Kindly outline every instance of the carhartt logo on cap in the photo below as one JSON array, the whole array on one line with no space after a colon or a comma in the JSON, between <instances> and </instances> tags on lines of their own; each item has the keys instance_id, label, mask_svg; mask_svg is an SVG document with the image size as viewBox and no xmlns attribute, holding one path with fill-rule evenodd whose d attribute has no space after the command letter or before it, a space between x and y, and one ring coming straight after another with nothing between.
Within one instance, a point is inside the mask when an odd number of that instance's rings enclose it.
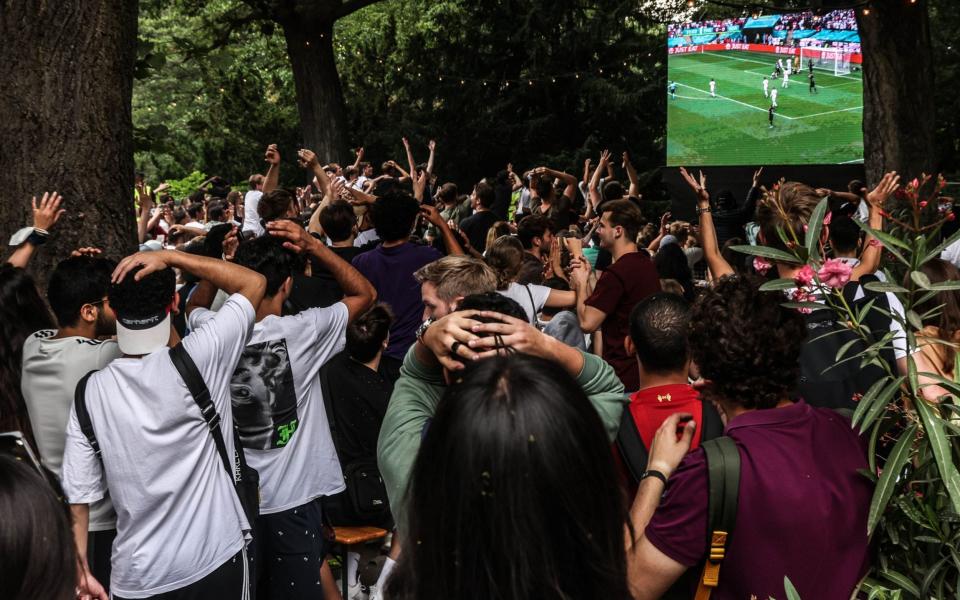
<instances>
[{"instance_id":1,"label":"carhartt logo on cap","mask_svg":"<svg viewBox=\"0 0 960 600\"><path fill-rule=\"evenodd\" d=\"M139 330L148 329L161 323L166 316L166 312L151 316L135 318L136 317L122 316L118 316L118 320L122 325L128 329Z\"/></svg>"}]
</instances>

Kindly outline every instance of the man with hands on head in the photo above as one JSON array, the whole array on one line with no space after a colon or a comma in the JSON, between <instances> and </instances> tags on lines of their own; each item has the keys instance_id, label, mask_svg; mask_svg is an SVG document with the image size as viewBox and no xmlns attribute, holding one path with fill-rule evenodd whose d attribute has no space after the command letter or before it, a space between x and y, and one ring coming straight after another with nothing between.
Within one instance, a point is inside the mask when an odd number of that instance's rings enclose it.
<instances>
[{"instance_id":1,"label":"man with hands on head","mask_svg":"<svg viewBox=\"0 0 960 600\"><path fill-rule=\"evenodd\" d=\"M110 589L113 598L145 598L161 595L165 598L206 597L245 598L246 573L245 545L250 527L236 492L233 477L225 469L205 419L167 351L179 343L198 370L220 419L219 424L229 457L234 454L233 413L230 398L230 378L251 333L266 286L265 277L229 262L176 251L155 251L134 254L123 259L114 271L107 299L116 316L118 343L123 356L88 377L82 394L100 453L81 429L75 404L69 418L61 480L74 517L74 534L81 563L78 585L80 598L108 599L85 563L89 504L103 498L108 489L117 512L117 536L113 546ZM174 268L186 271L231 295L216 316L181 340L172 326L171 315L178 305Z\"/></svg>"},{"instance_id":2,"label":"man with hands on head","mask_svg":"<svg viewBox=\"0 0 960 600\"><path fill-rule=\"evenodd\" d=\"M597 356L584 353L542 333L527 322L525 312L516 302L495 292L466 296L459 304L458 310L435 321L421 332L419 339L407 353L381 428L378 444L378 462L389 496L391 509L402 535L406 517L403 497L424 429L428 425L447 386L456 380L465 363L504 353L520 352L555 361L575 377L596 408L611 440L615 437L626 400L622 385L609 365Z\"/></svg>"},{"instance_id":3,"label":"man with hands on head","mask_svg":"<svg viewBox=\"0 0 960 600\"><path fill-rule=\"evenodd\" d=\"M291 220L279 219L266 223L267 235L239 244L234 261L266 277L266 293L256 309L256 324L231 378L234 419L248 464L260 473L260 513L254 525L254 541L250 551L253 558L253 581L259 596L270 598L315 598L319 592L318 570L324 559L321 500L344 491L344 480L332 440L319 379L320 368L344 347L347 324L372 305L377 295L373 287L356 269ZM285 300L290 295L294 276L305 268L304 254L312 257L331 274L343 291L343 299L329 307L306 309L294 315L281 316ZM207 308L216 290L205 281L190 299L190 326L197 329L218 316Z\"/></svg>"}]
</instances>

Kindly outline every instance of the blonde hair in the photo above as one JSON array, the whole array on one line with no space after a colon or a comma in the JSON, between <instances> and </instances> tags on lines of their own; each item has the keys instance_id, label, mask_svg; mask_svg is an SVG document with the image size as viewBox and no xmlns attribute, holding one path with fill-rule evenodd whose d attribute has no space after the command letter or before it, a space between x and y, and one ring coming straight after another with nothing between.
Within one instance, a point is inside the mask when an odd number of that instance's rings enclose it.
<instances>
[{"instance_id":1,"label":"blonde hair","mask_svg":"<svg viewBox=\"0 0 960 600\"><path fill-rule=\"evenodd\" d=\"M757 208L757 221L764 246L785 250L789 250L780 235L781 230L788 240L797 239L801 245L805 237L805 228L813 211L822 199L815 189L805 184L796 182L785 182L778 185L764 195Z\"/></svg>"},{"instance_id":2,"label":"blonde hair","mask_svg":"<svg viewBox=\"0 0 960 600\"><path fill-rule=\"evenodd\" d=\"M414 273L414 278L420 283L429 282L435 286L439 297L446 302L462 297L496 291L497 278L493 270L484 262L474 258L463 256L448 256L427 264Z\"/></svg>"},{"instance_id":3,"label":"blonde hair","mask_svg":"<svg viewBox=\"0 0 960 600\"><path fill-rule=\"evenodd\" d=\"M496 221L488 230L486 238L485 247L490 247L496 239L502 236L508 236L512 233L509 224L505 221Z\"/></svg>"}]
</instances>

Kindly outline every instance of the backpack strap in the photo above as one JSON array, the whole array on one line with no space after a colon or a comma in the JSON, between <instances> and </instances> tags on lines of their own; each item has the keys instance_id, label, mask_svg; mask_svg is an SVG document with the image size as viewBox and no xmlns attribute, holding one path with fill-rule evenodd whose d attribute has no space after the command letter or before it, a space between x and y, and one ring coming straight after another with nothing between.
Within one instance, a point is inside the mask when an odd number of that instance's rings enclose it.
<instances>
[{"instance_id":1,"label":"backpack strap","mask_svg":"<svg viewBox=\"0 0 960 600\"><path fill-rule=\"evenodd\" d=\"M647 448L643 442L628 404L624 407L616 440L616 444L622 458L635 483L638 483L646 467L649 457Z\"/></svg>"},{"instance_id":2,"label":"backpack strap","mask_svg":"<svg viewBox=\"0 0 960 600\"><path fill-rule=\"evenodd\" d=\"M701 400L702 406L702 418L700 439L702 444L704 441L721 437L723 434L724 426L719 413L710 401Z\"/></svg>"},{"instance_id":3,"label":"backpack strap","mask_svg":"<svg viewBox=\"0 0 960 600\"><path fill-rule=\"evenodd\" d=\"M90 376L97 371L93 370L84 375L79 381L75 389L75 395L74 402L76 414L81 431L87 439L91 446L96 457L102 462L102 456L98 441L96 438L91 419L86 405L85 396L85 391Z\"/></svg>"},{"instance_id":4,"label":"backpack strap","mask_svg":"<svg viewBox=\"0 0 960 600\"><path fill-rule=\"evenodd\" d=\"M219 455L224 466L232 481L236 481L233 467L227 453L225 443L220 426L220 417L211 399L209 391L195 363L183 347L182 342L178 344L169 350L170 359L184 381L203 417L214 440Z\"/></svg>"},{"instance_id":5,"label":"backpack strap","mask_svg":"<svg viewBox=\"0 0 960 600\"><path fill-rule=\"evenodd\" d=\"M527 292L531 305L532 311L531 324L536 326L537 318L537 307L532 295L529 284L525 284L524 287Z\"/></svg>"},{"instance_id":6,"label":"backpack strap","mask_svg":"<svg viewBox=\"0 0 960 600\"><path fill-rule=\"evenodd\" d=\"M720 566L724 558L728 539L734 530L738 503L740 472L740 455L733 440L725 436L703 442L708 471L708 538L709 550L695 596L695 600L708 600L712 592L719 583Z\"/></svg>"}]
</instances>

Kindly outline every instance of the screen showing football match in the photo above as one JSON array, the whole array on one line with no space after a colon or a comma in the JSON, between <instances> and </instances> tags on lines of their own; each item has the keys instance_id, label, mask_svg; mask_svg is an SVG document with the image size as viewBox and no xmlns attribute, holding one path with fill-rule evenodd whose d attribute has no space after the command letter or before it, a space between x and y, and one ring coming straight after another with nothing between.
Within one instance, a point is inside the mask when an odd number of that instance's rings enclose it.
<instances>
[{"instance_id":1,"label":"screen showing football match","mask_svg":"<svg viewBox=\"0 0 960 600\"><path fill-rule=\"evenodd\" d=\"M853 10L837 10L825 13L803 12L674 24L669 27L667 88L668 116L667 164L671 166L698 166L792 164L841 164L863 162L862 110L863 105L860 39Z\"/></svg>"}]
</instances>

